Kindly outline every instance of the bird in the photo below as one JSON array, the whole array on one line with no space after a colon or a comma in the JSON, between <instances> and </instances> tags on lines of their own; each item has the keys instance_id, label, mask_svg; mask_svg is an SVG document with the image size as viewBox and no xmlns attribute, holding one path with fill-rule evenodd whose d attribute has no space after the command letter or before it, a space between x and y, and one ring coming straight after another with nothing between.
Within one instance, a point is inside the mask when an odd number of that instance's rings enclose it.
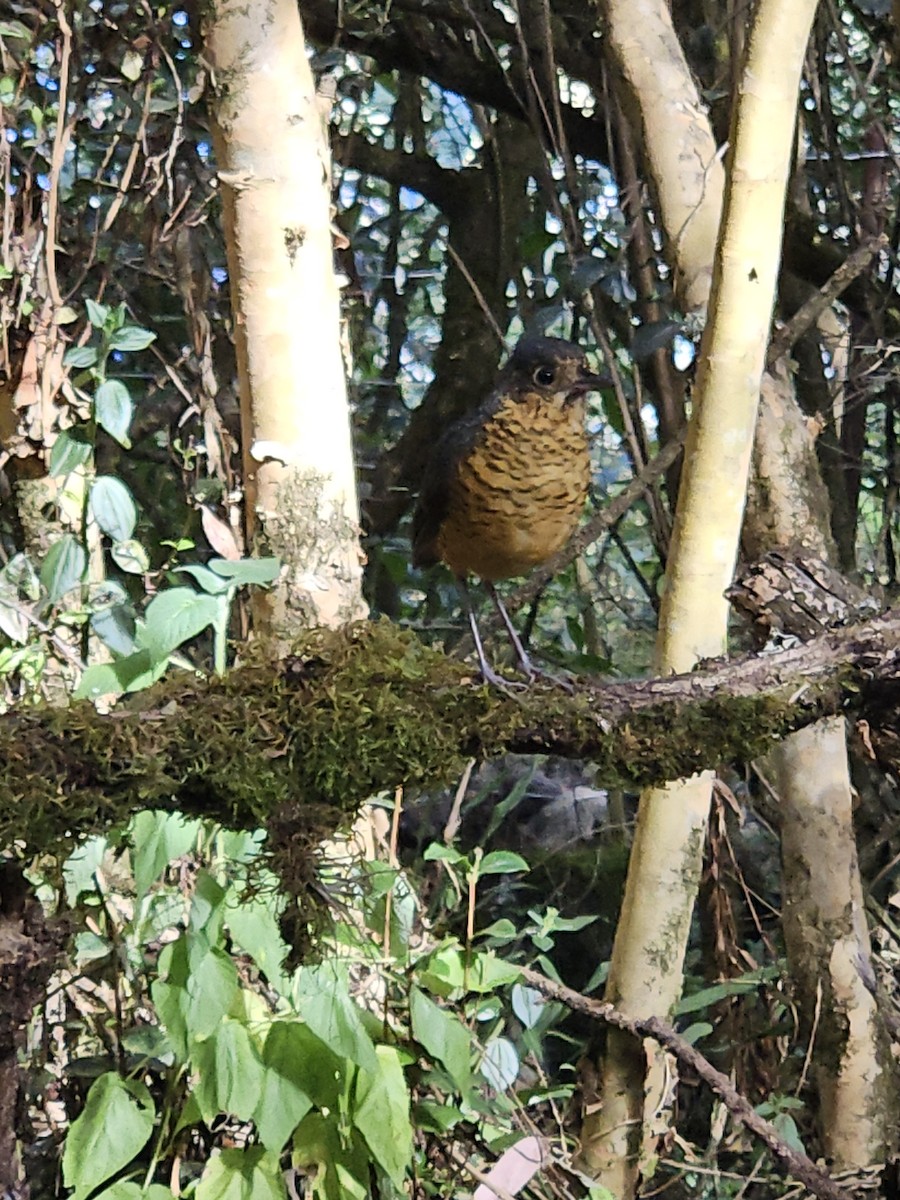
<instances>
[{"instance_id":1,"label":"bird","mask_svg":"<svg viewBox=\"0 0 900 1200\"><path fill-rule=\"evenodd\" d=\"M454 574L466 609L484 681L502 686L508 683L492 669L487 660L467 582L470 575L480 577L499 613L523 671L530 682L540 674L531 661L495 587L496 581L524 575L551 558L568 540L579 521L590 484L591 466L585 419L585 395L609 384L608 378L590 372L584 350L575 343L556 337L526 336L519 341L486 401L451 424L438 439L425 470L412 525L412 564L419 568L444 562Z\"/></svg>"}]
</instances>

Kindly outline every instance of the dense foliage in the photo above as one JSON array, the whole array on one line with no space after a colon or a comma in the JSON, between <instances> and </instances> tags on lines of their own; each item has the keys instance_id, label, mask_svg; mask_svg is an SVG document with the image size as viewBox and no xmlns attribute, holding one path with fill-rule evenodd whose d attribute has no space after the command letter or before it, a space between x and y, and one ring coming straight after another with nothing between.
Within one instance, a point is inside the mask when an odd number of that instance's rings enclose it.
<instances>
[{"instance_id":1,"label":"dense foliage","mask_svg":"<svg viewBox=\"0 0 900 1200\"><path fill-rule=\"evenodd\" d=\"M33 1197L57 1194L59 1179L77 1197L284 1196L284 1154L319 1196L429 1195L471 1192L470 1158L488 1162L535 1125L552 1136L557 1166L542 1178L543 1194L570 1195L568 1115L577 1059L590 1034L516 981L515 962L531 960L589 992L602 982L625 853L629 798L602 794L599 853L594 818L551 855L518 806L560 799L528 767L510 782L480 781L491 815L470 817L459 844L442 836L448 805L419 806L409 819L424 855L400 869L398 825L360 849L338 840L323 850L321 874L335 913L315 966L286 967L279 890L256 837L148 811L124 833L90 841L63 864L48 859L28 867L45 908L71 922L75 944L27 1035L28 1086L19 1129ZM0 259L0 623L3 705L140 690L170 668L222 672L249 619L242 589L271 583L278 564L244 557L231 315L199 11L177 4L16 4L0 23L3 207ZM413 572L408 560L408 514L435 431L486 393L504 351L524 330L574 337L615 371L616 384L594 407L594 508L684 429L699 333L693 316L678 312L651 196L605 63L594 6L419 0L350 6L310 0L303 10L322 94L331 100L336 226L372 609L452 647L464 628L448 576ZM888 234L821 320L793 348L797 395L814 424L841 565L892 597L898 586L896 131L900 101L886 5L823 4L808 59L778 316L786 322L865 237ZM815 1147L815 1132L794 1090L805 1069L782 984L771 810L742 808L757 781L734 777L720 794L704 892L679 1027L728 1069L788 1139ZM648 665L677 482L677 470L532 600L525 628L540 652L574 670L636 673ZM681 1195L733 1195L751 1171L766 1190L769 1166L725 1120L688 1081L681 1086L686 1130L659 1169L676 1174ZM688 2L672 8L721 141L726 140L743 24ZM890 786L859 776L862 855L876 903L890 899L895 847L880 827L898 803ZM877 935L896 953L891 921ZM591 786L589 767L568 791Z\"/></svg>"}]
</instances>

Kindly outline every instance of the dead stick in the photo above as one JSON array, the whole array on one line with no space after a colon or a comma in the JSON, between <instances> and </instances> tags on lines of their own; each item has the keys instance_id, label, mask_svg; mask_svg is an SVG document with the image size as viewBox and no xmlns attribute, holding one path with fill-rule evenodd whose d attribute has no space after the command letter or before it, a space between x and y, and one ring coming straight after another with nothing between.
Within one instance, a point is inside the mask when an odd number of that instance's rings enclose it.
<instances>
[{"instance_id":1,"label":"dead stick","mask_svg":"<svg viewBox=\"0 0 900 1200\"><path fill-rule=\"evenodd\" d=\"M842 263L821 288L814 292L783 327L772 337L767 353L767 366L771 368L813 324L818 318L865 268L874 256L889 243L887 237L882 234L867 239Z\"/></svg>"},{"instance_id":2,"label":"dead stick","mask_svg":"<svg viewBox=\"0 0 900 1200\"><path fill-rule=\"evenodd\" d=\"M594 1019L613 1025L638 1037L648 1036L672 1053L681 1063L690 1067L721 1099L731 1114L757 1136L782 1163L789 1174L822 1200L852 1200L851 1194L839 1185L806 1155L790 1147L779 1135L774 1126L756 1113L749 1101L738 1092L727 1076L717 1070L669 1024L656 1017L636 1019L628 1017L609 1004L591 999L529 968L521 968L522 978L544 995Z\"/></svg>"}]
</instances>

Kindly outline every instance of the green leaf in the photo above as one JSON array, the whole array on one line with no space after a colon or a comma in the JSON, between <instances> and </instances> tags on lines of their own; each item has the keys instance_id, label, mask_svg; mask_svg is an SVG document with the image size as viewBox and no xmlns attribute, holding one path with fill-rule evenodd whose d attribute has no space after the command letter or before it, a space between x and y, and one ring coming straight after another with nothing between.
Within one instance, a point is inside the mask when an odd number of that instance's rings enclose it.
<instances>
[{"instance_id":1,"label":"green leaf","mask_svg":"<svg viewBox=\"0 0 900 1200\"><path fill-rule=\"evenodd\" d=\"M227 593L232 586L234 586L232 582L219 576L207 567L202 565L192 564L174 568L174 573L183 573L189 575L207 594L218 595Z\"/></svg>"},{"instance_id":2,"label":"green leaf","mask_svg":"<svg viewBox=\"0 0 900 1200\"><path fill-rule=\"evenodd\" d=\"M395 1048L380 1044L376 1049L379 1070L373 1075L364 1071L358 1072L356 1084L354 1123L362 1134L373 1155L397 1187L401 1187L412 1156L412 1130L410 1122L410 1099L398 1053Z\"/></svg>"},{"instance_id":3,"label":"green leaf","mask_svg":"<svg viewBox=\"0 0 900 1200\"><path fill-rule=\"evenodd\" d=\"M273 557L254 559L244 559L233 561L218 558L210 560L208 565L215 574L238 585L267 585L277 578L281 565L280 559Z\"/></svg>"},{"instance_id":4,"label":"green leaf","mask_svg":"<svg viewBox=\"0 0 900 1200\"><path fill-rule=\"evenodd\" d=\"M370 1195L368 1158L361 1140L344 1138L333 1115L313 1112L306 1116L295 1132L293 1142L293 1160L296 1166L307 1169L315 1167L315 1172L309 1172L313 1177L313 1195L320 1200L366 1200Z\"/></svg>"},{"instance_id":5,"label":"green leaf","mask_svg":"<svg viewBox=\"0 0 900 1200\"><path fill-rule=\"evenodd\" d=\"M83 579L87 565L87 556L81 544L70 534L65 534L54 543L48 551L40 570L40 581L50 600L54 604L70 591L80 584Z\"/></svg>"},{"instance_id":6,"label":"green leaf","mask_svg":"<svg viewBox=\"0 0 900 1200\"><path fill-rule=\"evenodd\" d=\"M174 1196L170 1189L160 1184L151 1184L145 1189L138 1182L121 1180L94 1196L94 1200L174 1200Z\"/></svg>"},{"instance_id":7,"label":"green leaf","mask_svg":"<svg viewBox=\"0 0 900 1200\"><path fill-rule=\"evenodd\" d=\"M124 326L111 336L109 344L112 350L123 351L138 351L147 348L156 338L156 333L136 326Z\"/></svg>"},{"instance_id":8,"label":"green leaf","mask_svg":"<svg viewBox=\"0 0 900 1200\"><path fill-rule=\"evenodd\" d=\"M113 560L120 569L127 573L137 575L143 574L150 569L150 560L147 552L141 543L134 539L128 539L114 542L110 549L110 553Z\"/></svg>"},{"instance_id":9,"label":"green leaf","mask_svg":"<svg viewBox=\"0 0 900 1200\"><path fill-rule=\"evenodd\" d=\"M519 1057L515 1047L509 1039L502 1037L492 1039L487 1045L480 1066L481 1073L495 1091L503 1091L512 1086L517 1077L519 1069Z\"/></svg>"},{"instance_id":10,"label":"green leaf","mask_svg":"<svg viewBox=\"0 0 900 1200\"><path fill-rule=\"evenodd\" d=\"M84 301L88 318L91 324L97 328L101 328L106 324L111 310L108 306L88 298Z\"/></svg>"},{"instance_id":11,"label":"green leaf","mask_svg":"<svg viewBox=\"0 0 900 1200\"><path fill-rule=\"evenodd\" d=\"M413 1036L429 1054L444 1066L463 1096L468 1094L471 1084L470 1056L471 1046L469 1033L456 1017L440 1008L418 988L412 987L410 997L410 1011Z\"/></svg>"},{"instance_id":12,"label":"green leaf","mask_svg":"<svg viewBox=\"0 0 900 1200\"><path fill-rule=\"evenodd\" d=\"M128 432L133 416L134 405L127 388L120 380L112 379L101 384L94 395L94 413L97 423L103 428L120 444L127 449L131 447Z\"/></svg>"},{"instance_id":13,"label":"green leaf","mask_svg":"<svg viewBox=\"0 0 900 1200\"><path fill-rule=\"evenodd\" d=\"M201 828L200 820L189 820L180 813L145 810L135 816L131 824L130 833L132 844L132 863L138 899L143 897L169 864L187 853L196 846Z\"/></svg>"},{"instance_id":14,"label":"green leaf","mask_svg":"<svg viewBox=\"0 0 900 1200\"><path fill-rule=\"evenodd\" d=\"M194 1045L192 1052L192 1062L198 1076L194 1091L204 1121L210 1126L218 1113L230 1113L241 1120L248 1120L253 1116L263 1084L265 1071L254 1043L246 1027L239 1021L227 1017L218 1023L213 1036Z\"/></svg>"},{"instance_id":15,"label":"green leaf","mask_svg":"<svg viewBox=\"0 0 900 1200\"><path fill-rule=\"evenodd\" d=\"M311 1053L322 1052L329 1058L333 1057L307 1029L297 1023L277 1022L272 1026L266 1039L263 1054L265 1070L261 1092L253 1118L265 1148L279 1153L295 1129L313 1107L313 1100L298 1080L302 1079ZM337 1088L333 1086L327 1092L333 1104L337 1102Z\"/></svg>"},{"instance_id":16,"label":"green leaf","mask_svg":"<svg viewBox=\"0 0 900 1200\"><path fill-rule=\"evenodd\" d=\"M137 513L133 498L127 486L118 479L112 476L103 475L96 478L91 486L90 497L90 510L100 529L115 541L120 542L131 538L137 519Z\"/></svg>"},{"instance_id":17,"label":"green leaf","mask_svg":"<svg viewBox=\"0 0 900 1200\"><path fill-rule=\"evenodd\" d=\"M335 1053L349 1059L365 1070L374 1072L377 1068L377 1061L373 1044L363 1024L359 1010L351 998L343 975L336 964L326 962L301 970L296 997L297 1009L311 1030Z\"/></svg>"},{"instance_id":18,"label":"green leaf","mask_svg":"<svg viewBox=\"0 0 900 1200\"><path fill-rule=\"evenodd\" d=\"M516 983L512 989L511 999L513 1011L526 1029L531 1029L537 1024L543 1013L546 1003L542 994L535 989Z\"/></svg>"},{"instance_id":19,"label":"green leaf","mask_svg":"<svg viewBox=\"0 0 900 1200\"><path fill-rule=\"evenodd\" d=\"M50 475L54 477L66 476L86 464L92 456L93 448L83 427L74 427L60 433L56 439L51 450L48 470Z\"/></svg>"},{"instance_id":20,"label":"green leaf","mask_svg":"<svg viewBox=\"0 0 900 1200\"><path fill-rule=\"evenodd\" d=\"M478 993L490 993L507 984L519 979L520 971L517 965L498 957L493 950L484 950L475 955L471 961L467 978L467 984L470 991Z\"/></svg>"},{"instance_id":21,"label":"green leaf","mask_svg":"<svg viewBox=\"0 0 900 1200\"><path fill-rule=\"evenodd\" d=\"M218 606L214 597L202 595L187 587L178 587L161 592L151 601L146 610L142 640L157 660L165 658L173 649L196 636L217 618Z\"/></svg>"},{"instance_id":22,"label":"green leaf","mask_svg":"<svg viewBox=\"0 0 900 1200\"><path fill-rule=\"evenodd\" d=\"M152 1135L155 1113L152 1097L144 1083L121 1079L116 1073L108 1072L98 1078L90 1088L84 1110L73 1122L68 1133L63 1159L63 1174L65 1185L75 1190L73 1200L81 1200L107 1179L127 1165L144 1147Z\"/></svg>"},{"instance_id":23,"label":"green leaf","mask_svg":"<svg viewBox=\"0 0 900 1200\"><path fill-rule=\"evenodd\" d=\"M0 36L13 39L31 41L33 36L32 32L21 22L17 20L5 20L0 22Z\"/></svg>"},{"instance_id":24,"label":"green leaf","mask_svg":"<svg viewBox=\"0 0 900 1200\"><path fill-rule=\"evenodd\" d=\"M134 635L136 626L135 617L130 604L119 604L93 613L90 618L90 627L105 645L117 655L129 656L135 649Z\"/></svg>"},{"instance_id":25,"label":"green leaf","mask_svg":"<svg viewBox=\"0 0 900 1200\"><path fill-rule=\"evenodd\" d=\"M96 893L97 886L95 876L102 863L108 848L108 843L105 837L98 835L87 839L76 848L64 862L63 873L67 903L73 907L83 893Z\"/></svg>"},{"instance_id":26,"label":"green leaf","mask_svg":"<svg viewBox=\"0 0 900 1200\"><path fill-rule=\"evenodd\" d=\"M98 352L94 346L88 345L82 347L76 346L70 347L65 353L63 361L64 365L77 369L85 369L94 366L98 359Z\"/></svg>"},{"instance_id":27,"label":"green leaf","mask_svg":"<svg viewBox=\"0 0 900 1200\"><path fill-rule=\"evenodd\" d=\"M127 692L141 690L160 678L166 669L167 659L157 663L147 649L141 649L111 664L93 664L85 670L74 693L74 699L94 699L102 695L117 695Z\"/></svg>"},{"instance_id":28,"label":"green leaf","mask_svg":"<svg viewBox=\"0 0 900 1200\"><path fill-rule=\"evenodd\" d=\"M250 955L273 987L283 994L288 990L288 982L281 968L288 948L280 933L278 918L273 908L273 897L264 895L240 896L232 894L227 901L225 919L234 941Z\"/></svg>"},{"instance_id":29,"label":"green leaf","mask_svg":"<svg viewBox=\"0 0 900 1200\"><path fill-rule=\"evenodd\" d=\"M493 851L484 856L478 867L478 875L499 874L508 874L520 872L526 872L530 869L526 860L516 853L509 851Z\"/></svg>"},{"instance_id":30,"label":"green leaf","mask_svg":"<svg viewBox=\"0 0 900 1200\"><path fill-rule=\"evenodd\" d=\"M257 1146L242 1150L225 1149L213 1154L208 1161L193 1195L196 1200L284 1200L286 1193L278 1156Z\"/></svg>"},{"instance_id":31,"label":"green leaf","mask_svg":"<svg viewBox=\"0 0 900 1200\"><path fill-rule=\"evenodd\" d=\"M238 991L237 971L234 963L224 950L214 947L202 955L191 954L190 971L186 983L187 1001L184 1014L188 1035L195 1039L206 1039L213 1035L226 1015ZM190 939L195 946L198 939Z\"/></svg>"},{"instance_id":32,"label":"green leaf","mask_svg":"<svg viewBox=\"0 0 900 1200\"><path fill-rule=\"evenodd\" d=\"M347 1075L353 1069L348 1060L335 1054L305 1025L298 1021L274 1021L267 1035L263 1051L263 1061L269 1071L275 1071L291 1084L296 1092L308 1096L318 1108L331 1110L336 1109L344 1089Z\"/></svg>"}]
</instances>

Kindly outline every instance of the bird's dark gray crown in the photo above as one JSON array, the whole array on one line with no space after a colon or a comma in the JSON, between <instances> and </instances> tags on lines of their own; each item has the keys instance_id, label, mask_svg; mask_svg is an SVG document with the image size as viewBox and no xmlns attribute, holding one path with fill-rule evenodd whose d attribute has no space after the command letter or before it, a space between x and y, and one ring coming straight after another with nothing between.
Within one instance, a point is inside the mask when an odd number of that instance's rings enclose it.
<instances>
[{"instance_id":1,"label":"bird's dark gray crown","mask_svg":"<svg viewBox=\"0 0 900 1200\"><path fill-rule=\"evenodd\" d=\"M525 336L518 342L506 366L506 371L521 371L530 374L533 369L543 364L554 364L567 360L585 361L585 352L579 345L561 338L537 336Z\"/></svg>"}]
</instances>

